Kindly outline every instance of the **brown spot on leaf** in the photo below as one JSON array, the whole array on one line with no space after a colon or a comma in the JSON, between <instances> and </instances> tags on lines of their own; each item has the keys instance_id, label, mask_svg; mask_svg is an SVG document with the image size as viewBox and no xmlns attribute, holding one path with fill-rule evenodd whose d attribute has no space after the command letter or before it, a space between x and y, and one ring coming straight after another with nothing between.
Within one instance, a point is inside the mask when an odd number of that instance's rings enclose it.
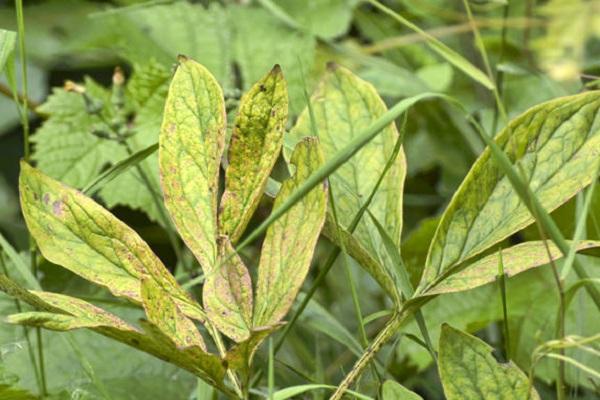
<instances>
[{"instance_id":1,"label":"brown spot on leaf","mask_svg":"<svg viewBox=\"0 0 600 400\"><path fill-rule=\"evenodd\" d=\"M52 211L56 216L61 217L62 217L63 214L62 203L60 200L57 200L53 202L52 207Z\"/></svg>"},{"instance_id":2,"label":"brown spot on leaf","mask_svg":"<svg viewBox=\"0 0 600 400\"><path fill-rule=\"evenodd\" d=\"M48 193L46 193L43 195L43 199L42 199L44 204L47 205L49 204L49 200L50 198ZM35 195L37 201L37 194L36 196Z\"/></svg>"}]
</instances>

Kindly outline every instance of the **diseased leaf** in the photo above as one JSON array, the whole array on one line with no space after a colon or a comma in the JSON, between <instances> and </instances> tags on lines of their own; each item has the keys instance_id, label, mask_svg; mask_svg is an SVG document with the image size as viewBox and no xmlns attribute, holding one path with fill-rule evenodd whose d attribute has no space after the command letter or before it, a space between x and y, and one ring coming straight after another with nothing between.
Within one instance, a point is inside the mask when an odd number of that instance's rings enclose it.
<instances>
[{"instance_id":1,"label":"diseased leaf","mask_svg":"<svg viewBox=\"0 0 600 400\"><path fill-rule=\"evenodd\" d=\"M217 232L217 203L219 170L224 143L226 123L225 108L222 90L212 75L201 64L180 56L179 65L171 83L165 106L164 117L159 140L159 165L165 204L178 231L187 245L198 260L206 274L210 273L216 264L217 252L216 244Z\"/></svg>"},{"instance_id":2,"label":"diseased leaf","mask_svg":"<svg viewBox=\"0 0 600 400\"><path fill-rule=\"evenodd\" d=\"M529 384L527 376L510 361L500 365L492 354L493 348L479 339L444 324L440 338L438 367L445 394L448 400L468 399L473 400L513 400L540 399L534 389L528 394Z\"/></svg>"},{"instance_id":3,"label":"diseased leaf","mask_svg":"<svg viewBox=\"0 0 600 400\"><path fill-rule=\"evenodd\" d=\"M515 119L496 138L496 143L502 148L514 165L523 170L533 192L547 210L551 211L564 203L592 180L593 164L600 154L600 92L589 92L578 95L561 98L536 106ZM488 147L478 159L456 193L442 217L429 251L426 267L419 288L421 293L443 274L531 223L534 219L513 188L503 171L492 158Z\"/></svg>"},{"instance_id":4,"label":"diseased leaf","mask_svg":"<svg viewBox=\"0 0 600 400\"><path fill-rule=\"evenodd\" d=\"M272 225L268 228L262 248L258 272L258 279L253 321L253 327L270 326L280 321L290 308L308 272L315 246L325 219L327 189L325 183L313 189ZM323 164L323 156L317 138L311 137L299 141L290 159L290 164L296 167L293 176L284 181L272 208L277 209L298 186Z\"/></svg>"},{"instance_id":5,"label":"diseased leaf","mask_svg":"<svg viewBox=\"0 0 600 400\"><path fill-rule=\"evenodd\" d=\"M197 346L205 350L204 342L199 332L192 321L185 316L170 296L168 291L164 289L153 279L145 276L142 280L141 290L144 308L149 321L155 325L179 347L184 348L193 346Z\"/></svg>"},{"instance_id":6,"label":"diseased leaf","mask_svg":"<svg viewBox=\"0 0 600 400\"><path fill-rule=\"evenodd\" d=\"M237 342L242 342L250 337L252 325L253 298L251 277L244 263L234 249L226 236L220 236L218 242L220 267L207 275L203 291L203 302L208 317L215 326L223 333Z\"/></svg>"},{"instance_id":7,"label":"diseased leaf","mask_svg":"<svg viewBox=\"0 0 600 400\"><path fill-rule=\"evenodd\" d=\"M19 182L21 205L28 228L46 259L62 266L90 281L106 287L115 295L126 298L141 304L140 281L143 275L151 276L165 288L182 309L185 314L200 321L205 321L205 316L200 307L188 297L162 263L138 234L91 199L77 191L46 176L22 161Z\"/></svg>"},{"instance_id":8,"label":"diseased leaf","mask_svg":"<svg viewBox=\"0 0 600 400\"><path fill-rule=\"evenodd\" d=\"M422 397L408 389L396 382L391 380L386 380L382 386L382 400L422 400Z\"/></svg>"},{"instance_id":9,"label":"diseased leaf","mask_svg":"<svg viewBox=\"0 0 600 400\"><path fill-rule=\"evenodd\" d=\"M472 263L460 271L446 278L438 285L426 293L431 294L436 294L458 292L475 288L491 282L495 281L498 275L498 270L499 254L496 252ZM550 263L547 251L543 241L530 241L502 250L502 258L505 274L510 277L535 267L542 266ZM600 242L596 241L580 241L577 246L577 250L581 251L600 247ZM546 241L553 261L563 258L563 253L550 241Z\"/></svg>"},{"instance_id":10,"label":"diseased leaf","mask_svg":"<svg viewBox=\"0 0 600 400\"><path fill-rule=\"evenodd\" d=\"M221 200L219 220L220 226L220 233L229 236L234 244L244 231L262 196L269 175L278 157L283 141L283 134L287 120L288 109L287 86L280 68L277 64L268 74L259 81L242 97L240 107L235 121L228 152L229 165L226 170L225 190Z\"/></svg>"},{"instance_id":11,"label":"diseased leaf","mask_svg":"<svg viewBox=\"0 0 600 400\"><path fill-rule=\"evenodd\" d=\"M373 177L379 177L393 151L398 135L395 125L391 124L380 133L330 176L329 181L336 195L339 222L342 229L341 235L346 238L346 249L377 281L391 296L395 296L396 290L394 281L388 274L383 266L382 257L386 257L386 251L376 227L369 218L362 218L352 237L346 230L370 194L377 180ZM331 65L329 70L319 84L310 101L314 112L316 130L322 144L325 160L331 157L386 112L386 106L376 92L372 85L362 80L343 67ZM380 221L396 245L399 245L402 226L402 197L406 166L404 152L401 150L374 197L368 210ZM296 141L303 137L313 135L308 109L305 109L290 133L291 141ZM338 232L330 215L323 231L331 240L338 241Z\"/></svg>"},{"instance_id":12,"label":"diseased leaf","mask_svg":"<svg viewBox=\"0 0 600 400\"><path fill-rule=\"evenodd\" d=\"M246 340L233 346L227 353L225 357L229 368L240 372L245 376L247 376L249 372L255 352L265 339L282 326L282 322L272 326L253 329L251 336Z\"/></svg>"}]
</instances>

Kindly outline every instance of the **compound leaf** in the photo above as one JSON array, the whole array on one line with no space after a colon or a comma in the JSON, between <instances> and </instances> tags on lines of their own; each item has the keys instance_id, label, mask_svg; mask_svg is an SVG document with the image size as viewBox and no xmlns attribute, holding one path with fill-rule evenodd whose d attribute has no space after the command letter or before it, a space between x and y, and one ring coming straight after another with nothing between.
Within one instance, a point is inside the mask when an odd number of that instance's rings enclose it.
<instances>
[{"instance_id":1,"label":"compound leaf","mask_svg":"<svg viewBox=\"0 0 600 400\"><path fill-rule=\"evenodd\" d=\"M211 272L216 263L217 253L216 243L217 233L217 201L219 168L224 145L226 123L225 108L222 90L214 78L205 67L194 61L182 56L179 60L179 65L169 88L159 142L159 165L165 204L180 235L200 263L205 273Z\"/></svg>"}]
</instances>

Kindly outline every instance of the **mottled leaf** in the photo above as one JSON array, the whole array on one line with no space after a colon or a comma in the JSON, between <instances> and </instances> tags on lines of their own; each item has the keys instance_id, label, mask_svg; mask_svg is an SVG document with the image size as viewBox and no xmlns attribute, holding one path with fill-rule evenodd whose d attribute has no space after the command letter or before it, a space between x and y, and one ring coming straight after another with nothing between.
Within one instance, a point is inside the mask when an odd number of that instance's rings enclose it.
<instances>
[{"instance_id":1,"label":"mottled leaf","mask_svg":"<svg viewBox=\"0 0 600 400\"><path fill-rule=\"evenodd\" d=\"M263 245L259 264L257 290L254 312L253 325L257 327L273 325L283 318L291 306L307 274L317 240L325 219L327 197L327 189L325 183L313 189L300 201L269 227ZM290 164L295 167L294 175L283 183L273 206L275 210L324 162L318 139L312 137L304 139L297 144L290 159Z\"/></svg>"},{"instance_id":2,"label":"mottled leaf","mask_svg":"<svg viewBox=\"0 0 600 400\"><path fill-rule=\"evenodd\" d=\"M583 94L561 98L536 106L515 119L495 138L496 142L516 167L524 172L532 191L547 210L551 211L565 202L590 182L593 174L593 164L600 153L600 92L589 92ZM502 170L493 159L488 147L478 159L456 193L442 217L429 251L426 267L419 288L421 292L453 267L476 255L533 222L533 218Z\"/></svg>"},{"instance_id":3,"label":"mottled leaf","mask_svg":"<svg viewBox=\"0 0 600 400\"><path fill-rule=\"evenodd\" d=\"M168 291L163 288L153 279L145 276L142 280L141 290L144 308L149 321L155 325L166 335L171 338L176 345L182 348L196 346L205 349L204 342L199 332L192 321L185 316L170 296Z\"/></svg>"},{"instance_id":4,"label":"mottled leaf","mask_svg":"<svg viewBox=\"0 0 600 400\"><path fill-rule=\"evenodd\" d=\"M150 276L162 285L176 301L185 314L201 321L205 320L203 312L178 285L173 277L154 253L138 234L94 201L77 191L46 176L22 161L19 183L22 210L28 227L45 258L54 263L61 265L88 280L108 288L115 295L127 298L141 304L140 281L142 276L146 275Z\"/></svg>"},{"instance_id":5,"label":"mottled leaf","mask_svg":"<svg viewBox=\"0 0 600 400\"><path fill-rule=\"evenodd\" d=\"M527 376L511 362L499 364L492 354L493 348L477 338L443 324L439 345L439 372L447 400L460 400L464 399L475 400L515 400L540 399L534 389L528 394L529 384Z\"/></svg>"},{"instance_id":6,"label":"mottled leaf","mask_svg":"<svg viewBox=\"0 0 600 400\"><path fill-rule=\"evenodd\" d=\"M346 247L350 255L356 259L378 282L390 295L395 296L396 291L393 279L386 272L382 258L386 256L386 251L376 227L369 218L362 218L352 237L346 230L370 194L393 151L398 135L395 125L391 124L381 132L328 178L336 197L336 204L342 237L347 238ZM311 99L311 104L314 114L316 128L326 159L330 158L386 112L386 106L376 92L372 85L362 80L343 67L331 65L329 70L319 84ZM399 245L402 226L402 197L406 166L404 152L401 150L374 197L368 209L384 227L396 245ZM312 135L312 122L307 108L300 116L296 125L290 133L291 140L296 141L303 137ZM331 240L338 241L338 233L332 218L329 214L324 232Z\"/></svg>"},{"instance_id":7,"label":"mottled leaf","mask_svg":"<svg viewBox=\"0 0 600 400\"><path fill-rule=\"evenodd\" d=\"M220 236L218 242L220 267L207 275L203 291L203 302L208 317L215 326L223 333L237 342L242 342L250 336L252 324L252 316L253 298L251 277L241 258L236 254L229 239L225 236Z\"/></svg>"},{"instance_id":8,"label":"mottled leaf","mask_svg":"<svg viewBox=\"0 0 600 400\"><path fill-rule=\"evenodd\" d=\"M475 288L496 280L498 273L499 254L495 252L472 263L458 272L446 278L439 284L426 293L430 294L436 294L458 292ZM502 261L505 274L510 277L535 267L546 265L551 263L543 241L533 241L524 243L502 250ZM551 259L555 261L564 257L563 253L559 250L553 242L547 240L547 245L550 251ZM582 241L577 244L577 250L581 251L600 247L600 241Z\"/></svg>"},{"instance_id":9,"label":"mottled leaf","mask_svg":"<svg viewBox=\"0 0 600 400\"><path fill-rule=\"evenodd\" d=\"M216 264L217 212L218 180L220 164L224 143L226 121L224 101L222 91L215 79L203 66L190 59L180 56L179 65L169 88L159 142L159 165L165 204L178 231L183 239L200 263L205 273L209 273Z\"/></svg>"},{"instance_id":10,"label":"mottled leaf","mask_svg":"<svg viewBox=\"0 0 600 400\"><path fill-rule=\"evenodd\" d=\"M422 400L422 397L394 381L386 380L382 386L382 400Z\"/></svg>"},{"instance_id":11,"label":"mottled leaf","mask_svg":"<svg viewBox=\"0 0 600 400\"><path fill-rule=\"evenodd\" d=\"M235 243L243 233L262 196L269 175L278 157L283 141L283 134L287 120L288 109L287 86L280 68L277 64L272 71L255 84L242 98L239 110L235 121L228 152L229 165L226 170L225 190L221 200L219 220L221 233L227 235Z\"/></svg>"}]
</instances>

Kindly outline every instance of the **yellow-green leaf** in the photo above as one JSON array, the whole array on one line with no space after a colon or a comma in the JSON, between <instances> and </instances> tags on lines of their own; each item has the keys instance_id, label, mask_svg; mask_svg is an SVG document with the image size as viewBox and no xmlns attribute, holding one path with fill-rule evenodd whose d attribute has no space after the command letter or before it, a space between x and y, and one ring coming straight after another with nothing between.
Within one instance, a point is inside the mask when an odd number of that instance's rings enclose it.
<instances>
[{"instance_id":1,"label":"yellow-green leaf","mask_svg":"<svg viewBox=\"0 0 600 400\"><path fill-rule=\"evenodd\" d=\"M279 323L272 326L254 329L251 336L246 340L240 343L238 343L230 349L228 351L225 357L229 367L230 368L241 373L246 376L250 370L250 369L255 352L264 340L283 325L283 323Z\"/></svg>"},{"instance_id":2,"label":"yellow-green leaf","mask_svg":"<svg viewBox=\"0 0 600 400\"><path fill-rule=\"evenodd\" d=\"M115 295L127 298L137 303L142 303L140 288L141 277L145 275L150 276L162 285L182 308L187 315L201 321L206 320L203 311L178 285L173 277L154 253L138 234L101 206L81 193L43 174L22 161L19 182L21 206L29 231L35 239L43 256L51 262L61 265L84 278L90 281L106 287Z\"/></svg>"},{"instance_id":3,"label":"yellow-green leaf","mask_svg":"<svg viewBox=\"0 0 600 400\"><path fill-rule=\"evenodd\" d=\"M204 342L199 332L192 321L185 316L170 296L168 291L161 287L155 280L150 277L143 277L141 289L144 308L149 321L155 325L166 335L171 338L177 346L183 348L195 346L205 349Z\"/></svg>"},{"instance_id":4,"label":"yellow-green leaf","mask_svg":"<svg viewBox=\"0 0 600 400\"><path fill-rule=\"evenodd\" d=\"M336 198L336 208L343 237L348 237L346 249L378 282L391 296L396 297L394 282L383 266L382 257L386 257L386 252L377 229L369 218L363 218L352 236L346 231L363 204L370 194L392 153L399 134L393 122L381 132L329 177L329 181ZM331 157L387 111L385 104L372 85L362 80L343 67L330 65L329 69L319 84L311 99L316 132L314 134L309 110L305 109L290 133L291 142L296 141L303 137L318 134L326 160ZM369 210L385 228L391 238L399 246L402 227L402 197L406 168L404 152L401 150L369 206ZM331 240L338 241L339 236L332 217L328 215L324 232Z\"/></svg>"},{"instance_id":5,"label":"yellow-green leaf","mask_svg":"<svg viewBox=\"0 0 600 400\"><path fill-rule=\"evenodd\" d=\"M244 231L262 196L269 175L278 157L283 141L283 135L288 115L288 104L287 85L280 68L277 64L271 71L259 81L242 97L240 107L234 125L228 152L229 165L226 170L225 190L221 200L219 220L220 226L220 233L229 236L234 244Z\"/></svg>"},{"instance_id":6,"label":"yellow-green leaf","mask_svg":"<svg viewBox=\"0 0 600 400\"><path fill-rule=\"evenodd\" d=\"M396 382L391 380L386 380L382 386L382 400L422 400L422 397L408 389Z\"/></svg>"},{"instance_id":7,"label":"yellow-green leaf","mask_svg":"<svg viewBox=\"0 0 600 400\"><path fill-rule=\"evenodd\" d=\"M272 326L283 318L291 306L308 272L317 240L325 219L327 199L327 188L325 182L313 189L280 218L269 227L263 245L259 264L257 290L253 320L254 327ZM275 210L324 162L318 139L313 136L302 140L297 144L290 159L290 164L295 167L293 176L284 181L273 206Z\"/></svg>"},{"instance_id":8,"label":"yellow-green leaf","mask_svg":"<svg viewBox=\"0 0 600 400\"><path fill-rule=\"evenodd\" d=\"M2 73L7 62L12 61L16 40L16 32L0 29L0 73Z\"/></svg>"},{"instance_id":9,"label":"yellow-green leaf","mask_svg":"<svg viewBox=\"0 0 600 400\"><path fill-rule=\"evenodd\" d=\"M207 274L215 266L217 254L216 241L218 228L217 223L217 202L219 169L223 150L226 124L225 107L222 91L217 82L207 69L198 63L182 56L168 92L159 140L159 165L165 204L180 235L197 259Z\"/></svg>"},{"instance_id":10,"label":"yellow-green leaf","mask_svg":"<svg viewBox=\"0 0 600 400\"><path fill-rule=\"evenodd\" d=\"M208 318L220 331L237 342L242 342L250 336L252 324L253 298L251 277L245 265L239 256L235 252L228 237L222 235L218 240L220 267L207 275L203 291L203 302Z\"/></svg>"},{"instance_id":11,"label":"yellow-green leaf","mask_svg":"<svg viewBox=\"0 0 600 400\"><path fill-rule=\"evenodd\" d=\"M443 324L439 345L439 358L438 367L446 398L450 400L535 400L540 398L533 388L528 395L529 385L527 376L510 361L506 363L499 364L492 354L493 348L477 338Z\"/></svg>"},{"instance_id":12,"label":"yellow-green leaf","mask_svg":"<svg viewBox=\"0 0 600 400\"><path fill-rule=\"evenodd\" d=\"M495 252L472 263L458 272L444 279L441 283L429 290L426 294L438 294L464 291L478 287L496 280L498 273L499 254ZM550 252L550 259L543 241L532 241L520 244L501 251L504 273L510 277L535 267L546 265L553 261L563 258L563 254L552 241L547 241L547 245ZM600 247L600 241L582 241L577 244L577 250L581 251Z\"/></svg>"},{"instance_id":13,"label":"yellow-green leaf","mask_svg":"<svg viewBox=\"0 0 600 400\"><path fill-rule=\"evenodd\" d=\"M591 182L595 162L600 154L600 92L590 92L561 98L534 107L515 119L494 139L518 170L524 172L533 192L545 208L550 211L558 207ZM534 219L502 170L493 159L488 147L480 156L463 182L443 215L431 245L424 274L418 289L422 292L443 274L531 223Z\"/></svg>"}]
</instances>

